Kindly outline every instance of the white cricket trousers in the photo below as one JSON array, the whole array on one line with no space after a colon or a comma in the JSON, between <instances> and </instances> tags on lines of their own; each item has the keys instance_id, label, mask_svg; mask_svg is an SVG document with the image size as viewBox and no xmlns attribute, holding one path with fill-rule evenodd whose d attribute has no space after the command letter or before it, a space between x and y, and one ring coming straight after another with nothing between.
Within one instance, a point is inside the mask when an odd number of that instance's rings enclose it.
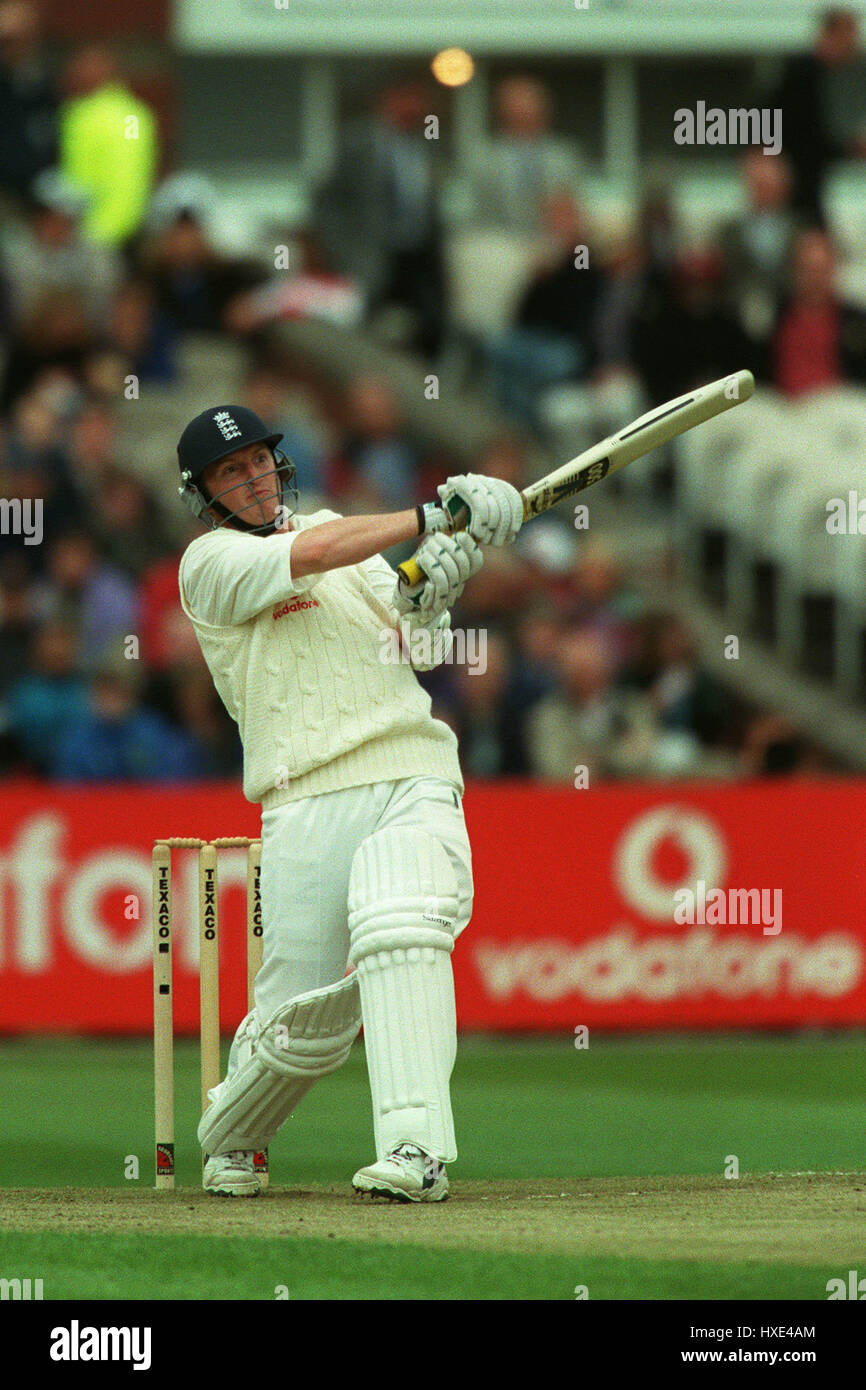
<instances>
[{"instance_id":1,"label":"white cricket trousers","mask_svg":"<svg viewBox=\"0 0 866 1390\"><path fill-rule=\"evenodd\" d=\"M264 1025L277 1009L299 994L339 981L347 971L349 947L348 908L349 877L353 858L364 838L385 827L404 826L423 830L435 837L447 852L458 881L458 906L455 937L463 931L471 916L473 892L470 848L459 793L453 783L438 777L414 777L335 791L289 803L262 813L261 898L263 933L263 962L255 982L255 1009L259 1025ZM232 1046L228 1070L230 1076L236 1066L236 1047Z\"/></svg>"}]
</instances>

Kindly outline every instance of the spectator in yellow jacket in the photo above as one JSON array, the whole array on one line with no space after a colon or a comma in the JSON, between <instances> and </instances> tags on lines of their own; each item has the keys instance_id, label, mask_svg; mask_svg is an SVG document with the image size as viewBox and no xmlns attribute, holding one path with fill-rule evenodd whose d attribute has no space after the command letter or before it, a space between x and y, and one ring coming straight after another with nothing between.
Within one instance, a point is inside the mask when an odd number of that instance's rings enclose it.
<instances>
[{"instance_id":1,"label":"spectator in yellow jacket","mask_svg":"<svg viewBox=\"0 0 866 1390\"><path fill-rule=\"evenodd\" d=\"M60 124L61 165L63 172L89 192L90 201L84 222L84 232L95 241L117 245L129 241L139 229L147 210L155 178L158 156L157 128L153 111L122 83L113 55L104 47L93 45L79 49L71 56L66 75L67 98L61 110Z\"/></svg>"}]
</instances>

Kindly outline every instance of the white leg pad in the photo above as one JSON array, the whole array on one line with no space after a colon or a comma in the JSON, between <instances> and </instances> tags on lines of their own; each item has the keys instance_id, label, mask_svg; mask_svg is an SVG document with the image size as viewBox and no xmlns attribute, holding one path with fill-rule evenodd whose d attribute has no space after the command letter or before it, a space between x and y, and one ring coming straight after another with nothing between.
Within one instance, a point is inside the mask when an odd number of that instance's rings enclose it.
<instances>
[{"instance_id":1,"label":"white leg pad","mask_svg":"<svg viewBox=\"0 0 866 1390\"><path fill-rule=\"evenodd\" d=\"M350 959L357 967L372 1099L377 1158L382 1159L401 1142L414 1142L444 1163L457 1158L449 1085L456 1054L456 1016L451 961L458 904L458 887L455 873L444 847L428 833L411 828L393 827L376 832L364 841L353 858L349 888Z\"/></svg>"},{"instance_id":2,"label":"white leg pad","mask_svg":"<svg viewBox=\"0 0 866 1390\"><path fill-rule=\"evenodd\" d=\"M276 1011L265 1027L259 1028L254 1011L247 1016L239 1033L239 1065L233 1074L210 1092L211 1103L198 1126L198 1139L209 1156L240 1149L258 1151L266 1148L295 1107L317 1079L335 1070L345 1062L361 1026L358 980L353 974L332 985L300 995Z\"/></svg>"}]
</instances>

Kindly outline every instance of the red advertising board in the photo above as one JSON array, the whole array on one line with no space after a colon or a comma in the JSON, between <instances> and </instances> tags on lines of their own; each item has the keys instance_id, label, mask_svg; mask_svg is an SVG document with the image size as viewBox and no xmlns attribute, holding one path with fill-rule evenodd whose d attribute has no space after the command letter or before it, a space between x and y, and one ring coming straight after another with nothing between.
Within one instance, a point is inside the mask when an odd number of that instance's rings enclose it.
<instances>
[{"instance_id":1,"label":"red advertising board","mask_svg":"<svg viewBox=\"0 0 866 1390\"><path fill-rule=\"evenodd\" d=\"M463 1029L667 1028L828 1026L866 1023L866 917L861 826L866 818L866 781L788 782L728 786L634 786L583 791L513 784L470 785L464 803L473 849L476 890L475 914L453 953L459 1017ZM6 786L0 860L0 1031L147 1031L151 1025L151 847L155 836L257 835L259 817L236 788L60 790L41 786ZM243 936L246 869L244 851L228 849L220 857L223 1022L230 1029L245 1013ZM196 854L178 850L174 863L176 1019L178 1032L197 1029Z\"/></svg>"},{"instance_id":2,"label":"red advertising board","mask_svg":"<svg viewBox=\"0 0 866 1390\"><path fill-rule=\"evenodd\" d=\"M866 1023L866 864L860 843L866 804L866 782L801 782L724 786L634 786L590 791L475 787L465 801L476 866L477 913L455 953L463 1028L534 1028L777 1027Z\"/></svg>"}]
</instances>

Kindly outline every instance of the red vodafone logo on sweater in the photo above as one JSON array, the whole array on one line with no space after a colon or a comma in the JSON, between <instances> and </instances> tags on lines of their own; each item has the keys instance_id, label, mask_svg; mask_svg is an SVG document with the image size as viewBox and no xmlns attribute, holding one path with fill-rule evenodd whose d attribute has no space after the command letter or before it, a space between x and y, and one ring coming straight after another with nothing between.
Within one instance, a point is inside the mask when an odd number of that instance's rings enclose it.
<instances>
[{"instance_id":1,"label":"red vodafone logo on sweater","mask_svg":"<svg viewBox=\"0 0 866 1390\"><path fill-rule=\"evenodd\" d=\"M314 598L309 600L294 599L292 602L286 601L280 606L274 610L272 617L276 620L290 613L319 606L319 601Z\"/></svg>"}]
</instances>

